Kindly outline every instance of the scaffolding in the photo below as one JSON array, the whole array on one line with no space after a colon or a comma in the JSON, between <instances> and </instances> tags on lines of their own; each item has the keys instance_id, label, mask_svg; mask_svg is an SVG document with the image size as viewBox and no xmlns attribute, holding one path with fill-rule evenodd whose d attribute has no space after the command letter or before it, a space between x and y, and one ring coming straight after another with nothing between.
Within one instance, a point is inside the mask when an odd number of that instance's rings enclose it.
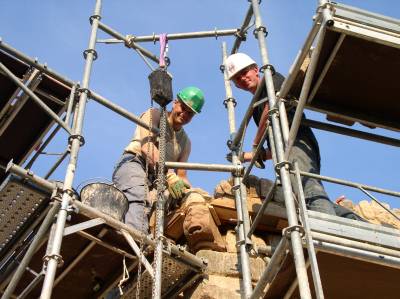
<instances>
[{"instance_id":1,"label":"scaffolding","mask_svg":"<svg viewBox=\"0 0 400 299\"><path fill-rule=\"evenodd\" d=\"M246 36L250 21L254 18L255 25L254 34L259 46L264 76L237 130L235 122L235 101L224 65L227 55L226 43L222 43L222 66L226 95L224 103L227 109L230 137L228 144L232 154L232 165L166 162L165 166L170 169L182 169L232 173L234 184L233 190L237 214L237 237L242 283L241 297L246 298L273 298L277 296L294 299L297 291L301 298L324 298L325 291L319 268L320 261L325 258L318 253L326 253L400 270L400 234L397 230L340 218L307 210L301 180L303 176L357 188L384 207L369 191L400 197L400 192L301 171L296 163L289 162L288 157L301 124L311 127L394 146L400 146L400 140L309 120L302 122L301 116L306 108L341 117L347 120L399 131L396 100L385 102L393 114L371 115L370 109L375 95L360 94L367 104L365 110L348 110L339 108L342 103L334 102L349 91L339 89L330 97L326 90L329 84L345 85L340 81L335 83L334 78L340 70L340 61L333 65L336 56L348 43L363 42L374 50L377 45L387 59L398 56L400 45L400 26L399 21L324 0L319 0L313 26L304 44L280 90L276 94L272 78L274 69L268 57L265 27L262 20L258 0L252 0L241 27L236 29L170 34L168 39L181 39L226 36L236 36L230 53L236 53ZM84 51L85 65L81 83L74 82L1 41L0 49L32 67L22 81L1 62L0 70L18 86L16 93L24 93L25 99L30 98L43 109L57 126L30 161L23 167L11 161L5 170L12 174L3 184L2 192L11 193L18 187L35 197L34 207L42 206L38 220L30 226L39 226L15 272L8 274L2 285L5 289L2 298L11 298L37 249L43 245L50 230L42 271L19 293L18 298L24 298L43 281L40 298L50 298L54 288L77 263L72 263L56 278L56 269L62 264L61 247L64 236L78 234L90 240L89 244L79 256L82 260L92 247L98 244L130 260L128 271L142 263L146 270L125 296L132 299L139 283L148 287L139 295L145 298L169 298L177 295L201 278L208 263L169 241L158 231L154 239L101 212L78 201L73 185L79 150L85 141L82 132L86 101L90 98L131 121L156 133L158 129L151 127L136 116L90 89L89 84L93 63L96 58L97 33L99 29L138 53L152 69L149 59L159 64L159 58L138 43L158 40L160 36L124 36L101 21L101 0L97 0L94 12L90 18L91 32L88 48ZM256 153L261 150L261 146L268 137L271 148L276 176L283 187L288 227L283 230L282 237L260 279L253 288L250 265L250 252L254 252L251 236L255 231L272 196L272 191L267 197L254 219L250 219L247 207L245 181L251 172L255 159L245 168L239 158L244 133L255 106L264 100L259 97L263 88L267 90L270 112L266 131ZM38 156L60 129L64 129L68 134L69 145L43 179L29 170ZM42 74L46 74L68 88L69 98L56 113L34 93ZM47 179L68 155L69 159L64 181L60 184ZM282 274L281 268L287 264L294 265L295 277L283 286L275 285ZM284 101L290 100L289 95L297 95L295 117L289 128ZM122 238L125 245L115 247L101 240L111 227L115 239ZM153 268L149 261L149 252L141 252L136 242L143 242L147 251L150 247L156 256ZM82 215L73 225L65 226L70 213ZM118 275L102 292L103 297L121 279ZM388 75L387 86L397 86L396 77ZM290 176L295 176L300 190L293 190ZM83 231L97 227L96 237ZM305 71L302 67L311 51L310 61ZM294 192L299 193L299 199L294 197ZM171 272L177 272L171 280ZM314 284L310 288L310 278ZM59 115L65 112L62 120Z\"/></svg>"}]
</instances>

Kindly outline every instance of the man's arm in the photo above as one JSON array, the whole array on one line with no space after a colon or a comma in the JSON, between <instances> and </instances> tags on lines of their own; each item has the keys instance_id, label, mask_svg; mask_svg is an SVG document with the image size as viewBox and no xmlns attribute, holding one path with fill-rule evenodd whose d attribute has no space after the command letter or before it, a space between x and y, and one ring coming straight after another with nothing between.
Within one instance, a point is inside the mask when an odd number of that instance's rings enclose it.
<instances>
[{"instance_id":1,"label":"man's arm","mask_svg":"<svg viewBox=\"0 0 400 299\"><path fill-rule=\"evenodd\" d=\"M254 151L258 145L261 141L263 135L267 127L267 123L268 117L269 107L268 103L266 103L260 119L257 132L255 137L253 141L253 151L244 153L243 160L249 162L247 161L251 161L253 157ZM271 153L268 149L266 150L264 149L259 152L259 159L260 157L263 162L272 158L272 154ZM257 167L264 168L263 163L260 161L261 166L257 166Z\"/></svg>"},{"instance_id":2,"label":"man's arm","mask_svg":"<svg viewBox=\"0 0 400 299\"><path fill-rule=\"evenodd\" d=\"M142 142L141 149L142 155L147 161L147 154L148 156L149 166L154 167L159 160L159 152L156 141L157 136L153 133L146 129L147 128L140 127L140 135ZM157 128L160 120L160 112L155 109L149 109L143 114L141 118L145 123L150 124L150 116L151 118L152 126Z\"/></svg>"},{"instance_id":3,"label":"man's arm","mask_svg":"<svg viewBox=\"0 0 400 299\"><path fill-rule=\"evenodd\" d=\"M269 105L266 103L263 111L261 117L256 135L253 141L253 145L257 145L259 144L264 133L266 129L267 120L268 120Z\"/></svg>"}]
</instances>

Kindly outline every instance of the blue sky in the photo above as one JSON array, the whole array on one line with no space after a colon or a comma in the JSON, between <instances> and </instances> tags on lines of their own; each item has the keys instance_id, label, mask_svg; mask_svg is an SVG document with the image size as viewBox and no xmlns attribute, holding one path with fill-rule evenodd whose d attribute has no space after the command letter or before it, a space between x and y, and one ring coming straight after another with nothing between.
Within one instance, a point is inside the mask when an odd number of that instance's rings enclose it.
<instances>
[{"instance_id":1,"label":"blue sky","mask_svg":"<svg viewBox=\"0 0 400 299\"><path fill-rule=\"evenodd\" d=\"M0 3L0 35L4 41L28 55L38 59L73 80L81 81L84 63L82 52L88 45L90 29L88 19L93 11L95 1L84 0L56 1L52 0L32 1L2 1ZM185 86L194 85L204 90L206 97L206 103L202 113L187 126L187 131L192 140L192 153L189 162L226 163L225 156L228 151L226 145L229 135L227 113L222 103L226 95L220 70L222 41L226 41L230 50L233 44L233 37L216 38L173 41L169 43L169 56L172 62L169 70L173 76L173 88L175 93ZM123 34L146 35L164 33L173 33L236 28L240 26L249 5L247 1L186 0L174 1L148 1L104 0L103 4L102 21ZM314 130L319 141L322 159L322 174L394 190L399 190L400 150L396 148L321 131ZM148 75L149 69L135 52L121 45L110 45L98 44L99 59L94 63L90 88L138 115L150 106ZM88 180L101 178L110 180L113 167L132 135L135 125L94 102L89 100L84 127L85 145L80 152L74 187ZM317 1L285 0L265 1L261 3L262 18L269 32L267 42L271 63L285 76L312 25L312 17L315 12ZM400 19L400 3L396 1L354 0L343 3ZM189 178L193 185L211 192L217 183L228 174L189 171ZM332 200L343 194L357 202L367 197L355 189L324 183ZM237 125L241 120L250 99L250 95L233 88L234 95L238 102L236 113ZM260 62L257 40L249 33L247 40L240 49ZM46 156L41 158L32 170L41 175L47 172L55 158ZM47 150L53 152L62 152L67 144L65 133L60 133ZM354 128L399 139L399 133L377 129L372 131L360 126ZM400 199L377 194L378 198L389 203L393 207L400 207ZM256 170L253 174L273 178L272 166L269 162L265 170ZM256 129L252 123L247 135L245 149L249 149ZM141 43L141 45L158 55L159 43ZM66 163L52 177L61 181L64 177ZM318 120L324 120L325 116L307 111L307 117ZM109 37L101 32L97 37L102 38Z\"/></svg>"}]
</instances>

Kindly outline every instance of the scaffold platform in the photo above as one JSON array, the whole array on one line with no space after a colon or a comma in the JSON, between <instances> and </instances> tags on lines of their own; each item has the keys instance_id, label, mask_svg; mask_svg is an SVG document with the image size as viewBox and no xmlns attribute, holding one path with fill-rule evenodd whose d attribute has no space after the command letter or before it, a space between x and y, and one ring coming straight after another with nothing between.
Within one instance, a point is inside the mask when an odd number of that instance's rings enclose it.
<instances>
[{"instance_id":1,"label":"scaffold platform","mask_svg":"<svg viewBox=\"0 0 400 299\"><path fill-rule=\"evenodd\" d=\"M0 177L0 182L4 180L5 176L4 169L9 161L13 159L15 163L22 164L35 149L38 149L42 140L55 122L36 102L11 80L4 72L0 71ZM59 116L66 111L67 98L70 94L71 88L50 76L35 69L15 57L8 54L0 49L0 62L6 66L15 76L35 93L49 109Z\"/></svg>"},{"instance_id":2,"label":"scaffold platform","mask_svg":"<svg viewBox=\"0 0 400 299\"><path fill-rule=\"evenodd\" d=\"M360 122L366 125L399 131L400 127L398 113L400 109L400 103L397 96L400 91L400 87L398 83L398 71L400 67L400 22L396 19L337 3L331 2L332 17L327 26L307 101L306 107L342 119L352 122ZM288 93L299 98L309 62L309 57L305 56L301 62L302 66L292 87Z\"/></svg>"},{"instance_id":3,"label":"scaffold platform","mask_svg":"<svg viewBox=\"0 0 400 299\"><path fill-rule=\"evenodd\" d=\"M338 217L311 211L309 211L309 219L325 298L397 298L400 291L400 285L396 282L400 272L400 234L399 230L378 225ZM275 277L267 288L265 298L299 298L297 278L292 255L288 249ZM309 281L313 282L309 263L307 263Z\"/></svg>"}]
</instances>

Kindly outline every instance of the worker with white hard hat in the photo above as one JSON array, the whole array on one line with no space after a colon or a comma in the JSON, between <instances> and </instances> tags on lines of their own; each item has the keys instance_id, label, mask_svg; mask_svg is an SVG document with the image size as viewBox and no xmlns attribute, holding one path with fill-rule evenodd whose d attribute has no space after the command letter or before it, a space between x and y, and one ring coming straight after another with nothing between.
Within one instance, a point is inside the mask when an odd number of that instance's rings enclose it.
<instances>
[{"instance_id":1,"label":"worker with white hard hat","mask_svg":"<svg viewBox=\"0 0 400 299\"><path fill-rule=\"evenodd\" d=\"M250 92L254 95L262 79L259 74L260 72L256 63L252 58L242 52L230 55L226 60L225 67L229 79L234 83L237 88ZM318 143L311 129L305 126L300 126L289 157L291 163L296 160L301 171L318 174L320 174L320 155ZM351 219L362 220L362 218L348 210L331 202L320 180L303 176L302 181L307 207L309 209L333 215L337 215ZM253 119L258 127L258 130L253 142L253 151L249 152L243 153L241 157L243 161L251 161L254 151L260 142L266 127L268 117L269 107L268 100L254 108L253 113ZM265 168L263 161L271 158L270 144L267 141L268 149L263 149L258 156L256 166L261 168ZM285 78L278 72L273 72L273 84L276 92L280 89ZM293 106L286 105L287 115L290 127L293 120L295 110ZM278 187L274 197L277 200L283 200L283 193L282 188ZM267 98L267 88L264 86L260 94L260 99ZM297 180L293 178L292 183L294 192L298 191ZM304 113L302 118L305 119Z\"/></svg>"}]
</instances>

